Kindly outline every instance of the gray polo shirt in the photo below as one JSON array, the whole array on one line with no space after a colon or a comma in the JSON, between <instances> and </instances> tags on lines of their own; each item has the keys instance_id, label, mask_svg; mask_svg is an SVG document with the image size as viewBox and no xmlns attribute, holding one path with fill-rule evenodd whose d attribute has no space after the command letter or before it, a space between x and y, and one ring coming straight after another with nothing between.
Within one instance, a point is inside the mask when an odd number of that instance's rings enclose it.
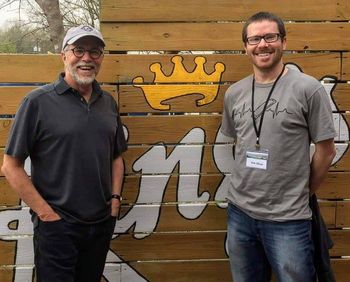
<instances>
[{"instance_id":1,"label":"gray polo shirt","mask_svg":"<svg viewBox=\"0 0 350 282\"><path fill-rule=\"evenodd\" d=\"M67 220L71 222L92 223L102 221L110 216L110 199L112 188L112 161L128 148L127 147L116 103L112 96L101 89L96 81L93 84L93 94L88 104L79 93L68 85L61 74L57 81L34 90L25 97L16 115L10 134L5 153L21 160L25 160L29 156L31 160L31 180L38 191L54 210Z\"/></svg>"}]
</instances>

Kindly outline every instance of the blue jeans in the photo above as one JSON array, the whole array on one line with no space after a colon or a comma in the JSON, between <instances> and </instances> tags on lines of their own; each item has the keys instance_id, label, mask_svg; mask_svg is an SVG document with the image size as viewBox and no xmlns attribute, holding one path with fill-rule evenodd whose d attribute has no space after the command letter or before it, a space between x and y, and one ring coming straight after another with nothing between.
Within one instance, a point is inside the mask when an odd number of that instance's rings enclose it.
<instances>
[{"instance_id":1,"label":"blue jeans","mask_svg":"<svg viewBox=\"0 0 350 282\"><path fill-rule=\"evenodd\" d=\"M271 268L279 282L310 282L315 281L316 275L313 260L313 252L314 252L311 234L311 220L299 220L283 222L276 222L257 220L252 218L230 203L228 206L228 249L231 268L231 272L235 282L263 282L270 281L271 277Z\"/></svg>"},{"instance_id":2,"label":"blue jeans","mask_svg":"<svg viewBox=\"0 0 350 282\"><path fill-rule=\"evenodd\" d=\"M110 242L114 229L116 221L116 217L111 217L103 222L89 225L77 224L67 222L63 219L51 222L44 222L39 220L37 225L34 228L34 247L36 276L36 281L41 282L100 282L102 274L104 269L106 256L109 249Z\"/></svg>"}]
</instances>

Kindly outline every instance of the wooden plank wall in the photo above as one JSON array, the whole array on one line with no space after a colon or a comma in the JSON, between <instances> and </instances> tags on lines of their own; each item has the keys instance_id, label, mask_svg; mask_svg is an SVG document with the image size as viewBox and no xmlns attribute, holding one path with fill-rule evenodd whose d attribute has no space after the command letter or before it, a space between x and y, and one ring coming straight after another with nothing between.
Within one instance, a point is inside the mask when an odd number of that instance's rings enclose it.
<instances>
[{"instance_id":1,"label":"wooden plank wall","mask_svg":"<svg viewBox=\"0 0 350 282\"><path fill-rule=\"evenodd\" d=\"M350 3L346 0L287 0L283 1L271 0L262 1L228 0L205 1L199 0L133 0L103 0L101 10L101 29L106 41L107 53L98 79L106 90L110 91L118 102L130 148L125 155L126 170L123 191L124 200L120 218L117 223L106 265L103 281L230 281L229 264L225 248L226 230L226 214L224 197L231 168L232 142L218 133L221 120L223 95L230 84L250 74L251 66L243 52L241 30L244 20L254 13L264 9L275 12L285 20L287 31L287 50L284 59L289 65L322 80L332 103L334 121L338 134L336 139L337 155L325 181L318 194L322 213L334 240L334 246L331 250L332 264L338 281L346 282L350 274L350 186L349 124L350 120ZM27 206L14 195L4 177L0 177L0 281L32 281L33 272L32 229ZM0 87L0 146L4 148L14 114L21 100L30 89L55 79L62 66L59 55L9 55L1 54L0 59L0 83L7 83Z\"/></svg>"}]
</instances>

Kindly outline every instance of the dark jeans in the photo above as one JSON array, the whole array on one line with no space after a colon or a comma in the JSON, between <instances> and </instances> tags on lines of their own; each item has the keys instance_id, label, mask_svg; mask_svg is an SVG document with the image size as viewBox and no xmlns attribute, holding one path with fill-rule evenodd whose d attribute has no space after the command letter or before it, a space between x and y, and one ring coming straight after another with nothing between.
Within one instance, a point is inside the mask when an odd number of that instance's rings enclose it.
<instances>
[{"instance_id":1,"label":"dark jeans","mask_svg":"<svg viewBox=\"0 0 350 282\"><path fill-rule=\"evenodd\" d=\"M110 217L109 219L101 223L89 225L77 224L69 223L62 219L58 221L48 222L39 221L34 230L34 246L36 275L37 282L74 282L99 282L103 272L107 253L109 249L110 242L114 229L116 221L116 217Z\"/></svg>"},{"instance_id":2,"label":"dark jeans","mask_svg":"<svg viewBox=\"0 0 350 282\"><path fill-rule=\"evenodd\" d=\"M266 282L270 281L271 271L271 267L279 282L310 282L315 281L315 270L313 262L313 246L311 236L311 220L298 220L283 222L277 222L258 220L252 218L230 203L228 206L228 246L231 269L235 282Z\"/></svg>"}]
</instances>

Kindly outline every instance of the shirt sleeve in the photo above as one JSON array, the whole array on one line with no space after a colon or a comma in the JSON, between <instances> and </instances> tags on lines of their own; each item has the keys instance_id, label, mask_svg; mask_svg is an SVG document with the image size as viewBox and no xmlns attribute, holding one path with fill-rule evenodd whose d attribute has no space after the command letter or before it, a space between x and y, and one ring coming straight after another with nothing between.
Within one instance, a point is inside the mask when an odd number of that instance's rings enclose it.
<instances>
[{"instance_id":1,"label":"shirt sleeve","mask_svg":"<svg viewBox=\"0 0 350 282\"><path fill-rule=\"evenodd\" d=\"M322 85L321 85L310 98L308 102L308 118L309 132L311 140L315 143L329 139L334 138L337 134L334 125L333 116L331 107L329 99L327 93Z\"/></svg>"},{"instance_id":2,"label":"shirt sleeve","mask_svg":"<svg viewBox=\"0 0 350 282\"><path fill-rule=\"evenodd\" d=\"M36 132L38 132L38 128L39 124L38 119L38 111L35 103L26 97L22 102L15 116L14 122L11 129L8 140L7 145L5 149L5 153L11 156L19 159L23 161L30 155L33 149L36 138Z\"/></svg>"},{"instance_id":3,"label":"shirt sleeve","mask_svg":"<svg viewBox=\"0 0 350 282\"><path fill-rule=\"evenodd\" d=\"M229 88L225 95L224 102L222 120L220 130L225 136L232 137L236 138L236 135L234 123L234 119L233 106L229 98Z\"/></svg>"}]
</instances>

